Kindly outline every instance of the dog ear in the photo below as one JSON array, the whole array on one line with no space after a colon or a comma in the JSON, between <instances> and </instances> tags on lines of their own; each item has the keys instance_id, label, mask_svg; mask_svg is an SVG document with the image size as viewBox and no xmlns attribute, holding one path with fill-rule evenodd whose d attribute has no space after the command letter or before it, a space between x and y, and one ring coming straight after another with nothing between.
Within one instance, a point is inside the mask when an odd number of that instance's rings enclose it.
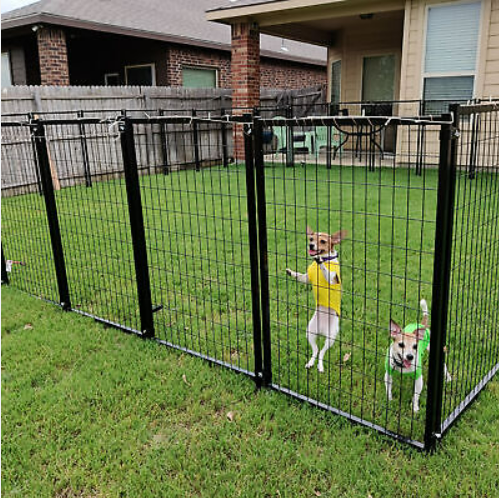
<instances>
[{"instance_id":1,"label":"dog ear","mask_svg":"<svg viewBox=\"0 0 499 498\"><path fill-rule=\"evenodd\" d=\"M307 225L306 230L307 237L308 236L310 236L314 234L314 232L311 227Z\"/></svg>"},{"instance_id":2,"label":"dog ear","mask_svg":"<svg viewBox=\"0 0 499 498\"><path fill-rule=\"evenodd\" d=\"M419 328L415 331L415 335L418 341L421 340L423 340L424 337L426 332L426 329Z\"/></svg>"},{"instance_id":3,"label":"dog ear","mask_svg":"<svg viewBox=\"0 0 499 498\"><path fill-rule=\"evenodd\" d=\"M347 237L348 233L346 230L341 230L331 235L330 240L332 245L336 245L338 244Z\"/></svg>"},{"instance_id":4,"label":"dog ear","mask_svg":"<svg viewBox=\"0 0 499 498\"><path fill-rule=\"evenodd\" d=\"M396 322L391 319L390 322L390 334L392 338L394 338L398 336L398 335L402 333L402 329L401 328Z\"/></svg>"}]
</instances>

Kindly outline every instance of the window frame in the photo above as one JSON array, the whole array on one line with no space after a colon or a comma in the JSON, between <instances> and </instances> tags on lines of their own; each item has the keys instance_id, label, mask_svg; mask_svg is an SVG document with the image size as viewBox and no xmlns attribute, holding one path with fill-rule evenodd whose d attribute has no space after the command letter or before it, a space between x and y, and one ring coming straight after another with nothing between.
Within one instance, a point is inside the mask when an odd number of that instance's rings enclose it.
<instances>
[{"instance_id":1,"label":"window frame","mask_svg":"<svg viewBox=\"0 0 499 498\"><path fill-rule=\"evenodd\" d=\"M151 68L151 81L152 81L150 86L156 86L156 72L155 63L147 63L145 64L144 64L125 65L124 69L125 77L125 84L129 86L128 77L128 69L142 68L147 67ZM148 86L150 85L145 85Z\"/></svg>"},{"instance_id":2,"label":"window frame","mask_svg":"<svg viewBox=\"0 0 499 498\"><path fill-rule=\"evenodd\" d=\"M115 85L110 85L107 80L109 76L117 77L119 81L118 85L116 86L119 86L120 82L120 76L119 72L115 72L111 73L105 73L104 76L104 81L106 86L113 86Z\"/></svg>"},{"instance_id":3,"label":"window frame","mask_svg":"<svg viewBox=\"0 0 499 498\"><path fill-rule=\"evenodd\" d=\"M425 102L425 83L426 79L435 78L458 77L473 77L472 99L476 99L477 80L479 73L479 69L482 47L481 39L482 40L484 21L484 0L460 0L456 1L438 2L425 5L425 13L423 31L422 56L421 64L420 99ZM429 12L431 8L444 8L459 5L475 4L473 3L480 3L480 14L477 41L477 48L475 66L473 70L465 71L439 72L426 72L426 56L428 29Z\"/></svg>"},{"instance_id":4,"label":"window frame","mask_svg":"<svg viewBox=\"0 0 499 498\"><path fill-rule=\"evenodd\" d=\"M215 72L215 87L216 89L220 88L220 83L219 79L220 69L218 66L202 65L182 64L181 66L182 84L182 88L193 88L191 87L185 87L184 84L183 70L186 69L213 71Z\"/></svg>"}]
</instances>

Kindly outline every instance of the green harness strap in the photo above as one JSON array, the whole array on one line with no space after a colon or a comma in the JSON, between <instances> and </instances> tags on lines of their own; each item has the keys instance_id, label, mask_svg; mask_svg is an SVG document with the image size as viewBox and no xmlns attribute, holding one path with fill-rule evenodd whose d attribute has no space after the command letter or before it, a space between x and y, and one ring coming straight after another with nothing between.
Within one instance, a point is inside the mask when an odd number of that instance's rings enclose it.
<instances>
[{"instance_id":1,"label":"green harness strap","mask_svg":"<svg viewBox=\"0 0 499 498\"><path fill-rule=\"evenodd\" d=\"M391 376L395 373L416 379L422 376L423 366L423 357L430 343L430 329L426 328L424 338L418 342L417 358L416 369L411 372L400 371L391 367L390 356L390 347L388 350L385 362L385 368L387 373ZM409 335L414 333L418 329L424 328L423 324L413 323L408 325L403 329L403 333Z\"/></svg>"}]
</instances>

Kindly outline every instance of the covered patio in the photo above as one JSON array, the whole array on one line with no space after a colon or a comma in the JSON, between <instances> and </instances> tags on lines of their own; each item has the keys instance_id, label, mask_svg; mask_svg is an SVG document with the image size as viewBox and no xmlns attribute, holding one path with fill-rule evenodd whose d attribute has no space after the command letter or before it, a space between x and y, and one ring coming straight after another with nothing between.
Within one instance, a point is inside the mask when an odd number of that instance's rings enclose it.
<instances>
[{"instance_id":1,"label":"covered patio","mask_svg":"<svg viewBox=\"0 0 499 498\"><path fill-rule=\"evenodd\" d=\"M208 12L207 19L232 25L232 57L238 62L239 78L235 78L234 90L247 97L242 101L252 106L256 95L252 95L249 83L259 79L259 68L252 66L251 56L258 52L258 33L264 33L282 37L284 47L286 39L298 40L328 47L328 69L329 99L333 102L395 100L413 98L418 98L417 94L410 95L402 91L404 28L406 2L402 0L392 0L384 2L348 1L332 1L316 0L312 1L285 0L277 2L245 1Z\"/></svg>"},{"instance_id":2,"label":"covered patio","mask_svg":"<svg viewBox=\"0 0 499 498\"><path fill-rule=\"evenodd\" d=\"M404 58L404 26L406 2L402 0L390 0L385 2L304 0L285 0L277 2L244 1L231 4L208 12L206 17L210 20L232 25L233 113L240 114L259 105L260 69L258 62L260 32L282 37L284 48L287 38L328 47L328 101L333 104L355 102L393 102L401 99L418 98L415 92L402 91L412 88L402 85ZM357 105L351 105L351 114L371 113L372 108L361 108ZM418 103L404 105L404 111L410 114L418 113ZM384 115L402 111L391 104L381 110ZM389 149L394 146L395 137L388 138L392 145L387 144ZM236 139L236 146L242 147L242 141ZM381 113L378 107L375 114Z\"/></svg>"}]
</instances>

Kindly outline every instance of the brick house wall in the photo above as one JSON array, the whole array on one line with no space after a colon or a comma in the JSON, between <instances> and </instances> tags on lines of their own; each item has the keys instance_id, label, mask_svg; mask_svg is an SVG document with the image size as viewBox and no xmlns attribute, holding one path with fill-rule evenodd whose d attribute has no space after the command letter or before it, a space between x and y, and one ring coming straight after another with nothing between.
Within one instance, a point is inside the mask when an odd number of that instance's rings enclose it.
<instances>
[{"instance_id":1,"label":"brick house wall","mask_svg":"<svg viewBox=\"0 0 499 498\"><path fill-rule=\"evenodd\" d=\"M69 85L70 81L69 76L68 58L66 40L66 34L64 30L58 28L48 27L41 27L36 32L37 39L40 69L40 80L42 85L46 84L55 85Z\"/></svg>"},{"instance_id":2,"label":"brick house wall","mask_svg":"<svg viewBox=\"0 0 499 498\"><path fill-rule=\"evenodd\" d=\"M182 69L184 66L213 68L217 69L218 81L219 88L230 88L231 84L230 69L230 55L221 51L208 50L185 46L175 45L171 45L167 52L166 64L167 66L167 84L171 86L182 86Z\"/></svg>"},{"instance_id":3,"label":"brick house wall","mask_svg":"<svg viewBox=\"0 0 499 498\"><path fill-rule=\"evenodd\" d=\"M261 63L261 87L265 88L280 89L298 89L305 88L317 85L327 85L327 77L326 68L312 65L307 65L289 61L262 58Z\"/></svg>"},{"instance_id":4,"label":"brick house wall","mask_svg":"<svg viewBox=\"0 0 499 498\"><path fill-rule=\"evenodd\" d=\"M162 86L182 86L182 66L201 67L215 67L218 71L218 85L222 88L231 88L231 52L109 34L80 30L66 32L67 56L69 67L69 83L73 85L103 85L105 73L119 73L121 84L125 84L125 65L155 64L156 84ZM66 57L62 38L57 34L54 39L45 35L37 40L35 33L5 40L2 49L10 51L13 68L13 84L40 84L40 68L38 58L38 48L41 47L45 56L54 55L52 62L45 64L51 75L60 80L60 62ZM297 89L326 83L326 68L318 66L270 58L261 57L261 86L265 88L282 89ZM25 68L21 67L23 52Z\"/></svg>"},{"instance_id":5,"label":"brick house wall","mask_svg":"<svg viewBox=\"0 0 499 498\"><path fill-rule=\"evenodd\" d=\"M201 49L193 47L171 45L168 50L167 61L167 84L173 86L182 86L182 66L216 68L218 72L218 85L222 88L231 88L231 63L230 56L227 52ZM261 87L276 89L299 89L327 83L326 68L317 66L276 59L261 57Z\"/></svg>"}]
</instances>

